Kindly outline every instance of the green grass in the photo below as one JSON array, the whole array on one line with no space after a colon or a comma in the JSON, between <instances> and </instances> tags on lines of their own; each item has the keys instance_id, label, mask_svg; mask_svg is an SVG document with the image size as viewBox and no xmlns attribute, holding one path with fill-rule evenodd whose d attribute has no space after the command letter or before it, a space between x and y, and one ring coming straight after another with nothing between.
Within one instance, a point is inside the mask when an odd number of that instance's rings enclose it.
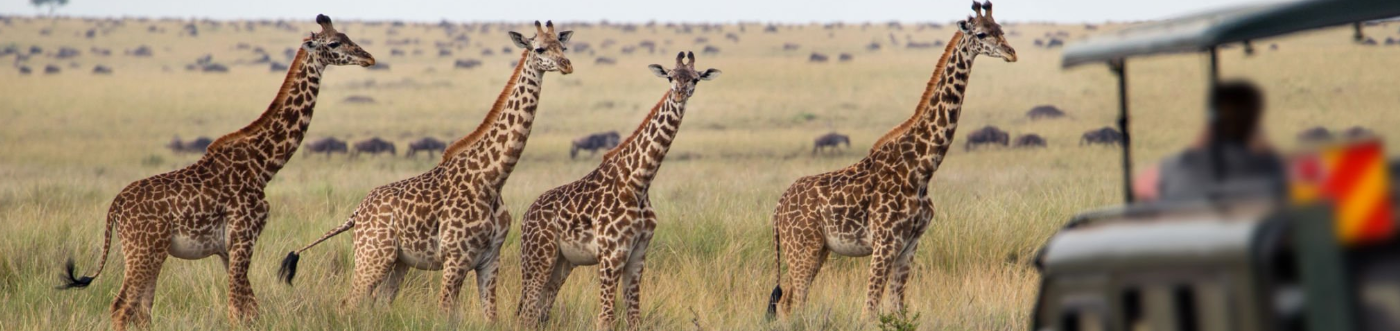
<instances>
[{"instance_id":1,"label":"green grass","mask_svg":"<svg viewBox=\"0 0 1400 331\"><path fill-rule=\"evenodd\" d=\"M816 25L795 26L770 35L757 26L723 26L724 32L681 34L659 27L626 34L614 28L561 25L596 49L596 54L571 54L577 71L570 76L548 75L530 144L504 193L515 220L541 192L578 178L596 166L598 158L570 161L567 142L578 135L607 130L631 131L668 86L643 68L648 63L669 63L675 51L702 49L692 40L701 34L723 50L719 55L698 55L697 67L723 69L723 78L701 84L689 105L686 123L650 193L660 219L643 284L643 322L650 329L779 330L878 329L877 320L861 320L867 258L833 257L820 274L806 309L790 321L768 322L763 318L776 275L769 217L780 194L798 177L838 169L859 159L879 135L910 115L939 50L910 50L887 44L889 34L923 41L948 39L951 28L890 30L882 25L828 30ZM127 183L192 163L197 156L172 154L161 147L173 137L217 136L245 125L265 109L282 77L263 66L234 65L228 74L187 73L182 66L207 53L223 64L253 57L233 45L242 42L267 48L275 60L314 27L308 19L291 31L263 28L251 33L203 24L198 39L175 35L183 22L130 20L93 40L78 36L92 21L19 19L0 27L0 45L73 46L85 54L73 60L32 57L30 67L54 63L66 68L62 74L21 76L11 68L0 72L0 282L0 330L109 329L107 310L121 281L120 251L90 289L54 291L63 260L75 257L81 272L96 268L105 212L114 195ZM955 147L930 187L937 214L916 257L907 300L920 328L930 330L1025 330L1038 276L1028 265L1037 247L1076 211L1118 203L1120 196L1117 149L1076 145L1081 132L1113 123L1117 103L1113 78L1101 65L1062 71L1058 51L1032 47L1033 38L1058 29L1082 36L1081 26L1007 25L1021 60L1017 64L982 58L974 69L960 132L994 124L1015 134L1036 133L1049 139L1049 149L964 151ZM288 250L304 245L341 222L370 189L429 170L437 158L295 157L268 187L271 216L256 249L251 277L262 309L253 329L460 329L511 328L520 288L518 227L508 240L502 258L499 324L483 322L473 286L465 290L455 316L439 314L436 305L441 273L411 271L396 303L340 312L352 267L349 235L336 238L304 254L296 287L276 283L277 263ZM467 32L472 41L451 57L437 57L432 42L449 38L440 30L410 25L391 38L421 38L419 46L386 46L388 26L345 21L336 25L392 69L335 68L328 72L310 136L357 140L378 136L403 144L426 134L452 140L475 128L508 76L512 56L498 54L509 42L501 29ZM1382 132L1396 126L1393 68L1400 66L1397 48L1353 46L1348 29L1334 29L1260 42L1260 54L1246 59L1237 48L1221 53L1225 77L1252 77L1269 92L1268 133L1287 148L1295 132L1318 124L1335 129L1361 124ZM1130 62L1135 163L1149 163L1186 144L1196 135L1202 116L1205 68L1199 55L1177 55ZM227 329L226 277L217 258L194 261L168 259L153 308L155 330ZM561 293L547 329L591 328L598 306L596 267L578 268ZM810 157L811 139L832 129L852 135L853 148L837 156ZM1071 118L1032 122L1023 113L1039 103L1067 109ZM855 54L851 63L810 64L805 60L811 51ZM664 51L620 54L619 47L654 39ZM130 58L119 54L140 44L153 45L155 58ZM479 58L486 64L470 71L450 68L455 58ZM351 94L373 96L378 104L360 105L340 102ZM425 56L389 56L394 48L425 50ZM111 77L88 74L96 63L114 67ZM87 54L93 46L113 49L112 58ZM616 57L616 66L593 65L594 56ZM863 49L871 40L886 43L880 52ZM784 41L802 44L801 51L781 51ZM146 25L164 26L166 34L147 34ZM727 31L739 34L741 43L723 39ZM480 56L481 48L495 49L497 56ZM1367 31L1391 33L1395 24ZM604 39L618 43L602 49Z\"/></svg>"}]
</instances>

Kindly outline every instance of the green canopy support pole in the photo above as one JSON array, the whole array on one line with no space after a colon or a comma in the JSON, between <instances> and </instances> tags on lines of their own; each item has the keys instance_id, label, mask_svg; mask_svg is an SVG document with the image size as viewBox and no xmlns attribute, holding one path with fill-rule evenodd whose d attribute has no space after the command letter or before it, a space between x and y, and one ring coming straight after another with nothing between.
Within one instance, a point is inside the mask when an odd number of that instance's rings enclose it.
<instances>
[{"instance_id":1,"label":"green canopy support pole","mask_svg":"<svg viewBox=\"0 0 1400 331\"><path fill-rule=\"evenodd\" d=\"M1126 72L1126 59L1120 59L1115 61L1110 62L1110 68L1116 75L1118 79L1119 101L1119 116L1117 122L1118 129L1122 134L1123 138L1121 143L1122 169L1123 178L1124 198L1126 204L1131 204L1136 200L1133 191L1131 151L1131 135L1129 129L1128 94Z\"/></svg>"}]
</instances>

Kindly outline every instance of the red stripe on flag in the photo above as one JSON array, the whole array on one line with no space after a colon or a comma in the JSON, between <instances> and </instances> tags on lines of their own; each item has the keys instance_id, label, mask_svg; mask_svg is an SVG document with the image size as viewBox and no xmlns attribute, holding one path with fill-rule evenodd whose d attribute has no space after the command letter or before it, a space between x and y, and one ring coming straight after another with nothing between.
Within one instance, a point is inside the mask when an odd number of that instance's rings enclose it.
<instances>
[{"instance_id":1,"label":"red stripe on flag","mask_svg":"<svg viewBox=\"0 0 1400 331\"><path fill-rule=\"evenodd\" d=\"M1324 184L1324 189L1327 195L1335 199L1334 201L1342 201L1353 193L1353 188L1358 184L1358 180L1364 173L1365 168L1373 166L1379 156L1379 149L1374 145L1364 145L1342 151L1343 155L1339 156L1339 160L1332 166L1336 167L1330 171L1331 175Z\"/></svg>"}]
</instances>

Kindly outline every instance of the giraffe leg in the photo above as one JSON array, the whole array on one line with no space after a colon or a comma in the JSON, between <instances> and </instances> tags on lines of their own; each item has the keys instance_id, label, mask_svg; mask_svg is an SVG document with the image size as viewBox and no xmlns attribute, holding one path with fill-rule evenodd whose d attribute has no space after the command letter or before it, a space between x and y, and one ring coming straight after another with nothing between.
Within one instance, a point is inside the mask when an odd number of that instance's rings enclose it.
<instances>
[{"instance_id":1,"label":"giraffe leg","mask_svg":"<svg viewBox=\"0 0 1400 331\"><path fill-rule=\"evenodd\" d=\"M458 305L458 300L463 285L468 274L471 270L466 260L465 254L448 254L444 253L442 288L439 295L439 309L444 313L451 314Z\"/></svg>"},{"instance_id":2,"label":"giraffe leg","mask_svg":"<svg viewBox=\"0 0 1400 331\"><path fill-rule=\"evenodd\" d=\"M258 314L258 305L248 275L255 244L266 220L268 205L264 200L257 199L249 206L241 210L234 211L229 222L226 247L228 251L229 259L228 267L229 279L228 285L230 306L229 310L230 318L237 322L247 322L256 318Z\"/></svg>"},{"instance_id":3,"label":"giraffe leg","mask_svg":"<svg viewBox=\"0 0 1400 331\"><path fill-rule=\"evenodd\" d=\"M397 248L392 241L387 229L376 227L381 222L357 222L357 224L366 224L370 226L356 227L355 232L354 258L355 262L352 284L349 296L342 303L342 309L346 309L358 307L360 300L370 298L376 288L389 277L397 262Z\"/></svg>"},{"instance_id":4,"label":"giraffe leg","mask_svg":"<svg viewBox=\"0 0 1400 331\"><path fill-rule=\"evenodd\" d=\"M644 270L646 249L649 244L650 234L643 234L639 242L634 248L625 268L625 273L623 279L624 300L627 305L627 312L626 319L628 326L628 330L639 330L641 326L640 315L640 286L642 274Z\"/></svg>"},{"instance_id":5,"label":"giraffe leg","mask_svg":"<svg viewBox=\"0 0 1400 331\"><path fill-rule=\"evenodd\" d=\"M169 238L165 237L155 242L147 243L136 243L132 240L123 240L123 244L125 268L122 285L111 307L112 323L115 330L124 330L129 324L138 328L144 328L150 324L150 315L159 274L164 261L168 255L164 249L169 246Z\"/></svg>"},{"instance_id":6,"label":"giraffe leg","mask_svg":"<svg viewBox=\"0 0 1400 331\"><path fill-rule=\"evenodd\" d=\"M392 270L384 280L377 285L378 292L375 298L375 302L381 302L386 306L392 303L396 297L399 290L400 290L403 279L410 267L408 264L395 262Z\"/></svg>"},{"instance_id":7,"label":"giraffe leg","mask_svg":"<svg viewBox=\"0 0 1400 331\"><path fill-rule=\"evenodd\" d=\"M576 266L568 261L562 256L557 256L547 284L546 285L539 308L541 313L541 321L549 321L552 306L558 294L571 272Z\"/></svg>"},{"instance_id":8,"label":"giraffe leg","mask_svg":"<svg viewBox=\"0 0 1400 331\"><path fill-rule=\"evenodd\" d=\"M792 313L794 307L800 308L804 305L812 283L829 255L829 251L825 246L825 239L819 234L811 234L797 231L793 231L784 236L780 237L784 262L788 267L788 271L784 276L790 293L783 296L779 302L779 318L784 318Z\"/></svg>"},{"instance_id":9,"label":"giraffe leg","mask_svg":"<svg viewBox=\"0 0 1400 331\"><path fill-rule=\"evenodd\" d=\"M871 318L878 317L881 300L891 273L892 268L898 255L904 250L904 239L896 237L889 230L871 229L875 232L873 245L874 250L871 260L867 291L867 300L862 314L862 318Z\"/></svg>"},{"instance_id":10,"label":"giraffe leg","mask_svg":"<svg viewBox=\"0 0 1400 331\"><path fill-rule=\"evenodd\" d=\"M496 295L496 279L498 275L499 267L499 245L486 253L493 255L475 270L479 295L484 315L488 321L495 322L497 318Z\"/></svg>"},{"instance_id":11,"label":"giraffe leg","mask_svg":"<svg viewBox=\"0 0 1400 331\"><path fill-rule=\"evenodd\" d=\"M896 259L893 267L890 286L891 300L893 303L893 312L899 312L905 310L905 289L912 265L912 257L914 256L918 246L917 237L910 242Z\"/></svg>"},{"instance_id":12,"label":"giraffe leg","mask_svg":"<svg viewBox=\"0 0 1400 331\"><path fill-rule=\"evenodd\" d=\"M628 247L619 247L600 255L599 281L601 290L599 297L601 308L596 323L596 330L610 330L615 316L615 306L617 290L630 253ZM621 238L619 242L629 242L628 238Z\"/></svg>"},{"instance_id":13,"label":"giraffe leg","mask_svg":"<svg viewBox=\"0 0 1400 331\"><path fill-rule=\"evenodd\" d=\"M548 309L542 298L550 281L550 275L555 272L556 263L563 259L559 254L558 244L551 236L544 234L541 228L528 223L522 226L521 249L521 269L522 275L521 294L517 309L517 314L520 324L528 328L533 328L541 319L542 309Z\"/></svg>"}]
</instances>

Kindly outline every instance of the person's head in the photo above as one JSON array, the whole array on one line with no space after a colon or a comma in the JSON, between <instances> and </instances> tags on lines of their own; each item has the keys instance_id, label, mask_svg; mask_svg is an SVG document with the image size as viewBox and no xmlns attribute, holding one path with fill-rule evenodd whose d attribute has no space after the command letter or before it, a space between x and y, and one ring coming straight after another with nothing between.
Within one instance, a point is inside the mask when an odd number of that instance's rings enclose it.
<instances>
[{"instance_id":1,"label":"person's head","mask_svg":"<svg viewBox=\"0 0 1400 331\"><path fill-rule=\"evenodd\" d=\"M1218 117L1215 124L1215 131L1221 142L1248 142L1254 137L1258 130L1260 120L1263 114L1264 101L1261 91L1253 84L1247 81L1239 80L1219 83L1211 94L1210 104L1216 108Z\"/></svg>"}]
</instances>

